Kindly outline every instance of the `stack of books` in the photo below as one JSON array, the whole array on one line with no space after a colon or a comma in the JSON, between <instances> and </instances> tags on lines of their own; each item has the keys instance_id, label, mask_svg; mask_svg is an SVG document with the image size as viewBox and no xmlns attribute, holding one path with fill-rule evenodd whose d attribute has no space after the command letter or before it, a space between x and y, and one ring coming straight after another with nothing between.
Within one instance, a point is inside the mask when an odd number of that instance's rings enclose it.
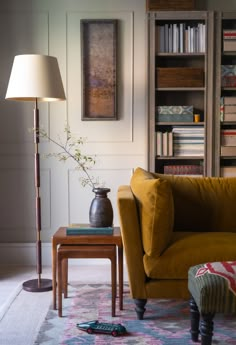
<instances>
[{"instance_id":1,"label":"stack of books","mask_svg":"<svg viewBox=\"0 0 236 345\"><path fill-rule=\"evenodd\" d=\"M114 228L112 227L92 227L88 224L75 223L70 225L66 228L66 234L69 235L112 235L114 231Z\"/></svg>"},{"instance_id":2,"label":"stack of books","mask_svg":"<svg viewBox=\"0 0 236 345\"><path fill-rule=\"evenodd\" d=\"M221 154L224 156L235 156L236 154L236 129L222 129L221 132Z\"/></svg>"},{"instance_id":3,"label":"stack of books","mask_svg":"<svg viewBox=\"0 0 236 345\"><path fill-rule=\"evenodd\" d=\"M174 156L203 156L204 154L204 140L205 136L204 131L204 127L202 126L195 127L191 126L174 126L172 130L173 134L173 146Z\"/></svg>"},{"instance_id":4,"label":"stack of books","mask_svg":"<svg viewBox=\"0 0 236 345\"><path fill-rule=\"evenodd\" d=\"M220 118L222 122L224 121L228 122L232 121L236 121L236 97L221 97L220 112Z\"/></svg>"},{"instance_id":5,"label":"stack of books","mask_svg":"<svg viewBox=\"0 0 236 345\"><path fill-rule=\"evenodd\" d=\"M223 50L224 52L231 51L236 51L236 30L234 29L230 29L232 30L223 30Z\"/></svg>"}]
</instances>

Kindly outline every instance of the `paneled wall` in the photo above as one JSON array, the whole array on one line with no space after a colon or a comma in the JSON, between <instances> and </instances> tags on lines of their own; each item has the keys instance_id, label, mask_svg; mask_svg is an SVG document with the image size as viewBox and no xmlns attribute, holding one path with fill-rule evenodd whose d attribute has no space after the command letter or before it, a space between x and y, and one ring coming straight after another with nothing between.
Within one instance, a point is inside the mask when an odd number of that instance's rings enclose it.
<instances>
[{"instance_id":1,"label":"paneled wall","mask_svg":"<svg viewBox=\"0 0 236 345\"><path fill-rule=\"evenodd\" d=\"M40 104L40 125L46 129L52 138L59 136L64 139L64 126L67 121L73 133L88 138L83 152L96 156L97 163L92 174L99 177L111 191L109 195L114 208L114 224L118 226L118 218L116 206L116 193L119 185L129 183L133 169L138 166L146 167L147 163L147 118L146 105L147 85L145 0L139 0L31 0L9 0L0 4L0 38L1 42L0 59L1 80L0 85L0 212L1 217L0 228L0 263L32 264L35 260L35 203L34 180L34 147L32 133L28 130L33 127L33 110L34 104L22 102L8 101L4 100L14 56L18 54L40 53L57 56L68 101L49 104ZM80 19L118 19L118 121L81 121L81 58ZM75 222L88 222L88 211L93 195L89 187L82 187L79 181L79 176L72 162L64 164L52 158L43 158L43 154L56 151L56 147L46 141L40 142L41 163L42 236L44 252L43 263L50 263L50 238L59 226Z\"/></svg>"}]
</instances>

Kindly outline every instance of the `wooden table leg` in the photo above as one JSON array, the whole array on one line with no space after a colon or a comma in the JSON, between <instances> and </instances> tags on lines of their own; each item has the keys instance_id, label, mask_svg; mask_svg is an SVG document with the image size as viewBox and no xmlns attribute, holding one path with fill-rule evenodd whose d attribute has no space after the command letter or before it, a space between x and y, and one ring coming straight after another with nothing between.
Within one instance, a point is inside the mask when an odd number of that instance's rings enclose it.
<instances>
[{"instance_id":1,"label":"wooden table leg","mask_svg":"<svg viewBox=\"0 0 236 345\"><path fill-rule=\"evenodd\" d=\"M123 310L123 247L118 247L118 263L119 281L119 304L120 310Z\"/></svg>"},{"instance_id":2,"label":"wooden table leg","mask_svg":"<svg viewBox=\"0 0 236 345\"><path fill-rule=\"evenodd\" d=\"M114 246L114 255L111 259L111 276L112 294L112 317L115 317L116 298L116 289L117 283L116 279L117 275L116 268L117 263L116 262L116 246Z\"/></svg>"},{"instance_id":3,"label":"wooden table leg","mask_svg":"<svg viewBox=\"0 0 236 345\"><path fill-rule=\"evenodd\" d=\"M57 245L52 238L52 283L53 301L53 309L56 310L56 303L57 285L57 278L56 280L57 272Z\"/></svg>"},{"instance_id":4,"label":"wooden table leg","mask_svg":"<svg viewBox=\"0 0 236 345\"><path fill-rule=\"evenodd\" d=\"M63 284L62 286L63 288L64 298L67 298L68 296L68 260L66 257L63 261L62 259L62 280Z\"/></svg>"},{"instance_id":5,"label":"wooden table leg","mask_svg":"<svg viewBox=\"0 0 236 345\"><path fill-rule=\"evenodd\" d=\"M62 317L62 261L63 261L58 252L57 258L58 278L57 286L58 284L58 316L61 317Z\"/></svg>"}]
</instances>

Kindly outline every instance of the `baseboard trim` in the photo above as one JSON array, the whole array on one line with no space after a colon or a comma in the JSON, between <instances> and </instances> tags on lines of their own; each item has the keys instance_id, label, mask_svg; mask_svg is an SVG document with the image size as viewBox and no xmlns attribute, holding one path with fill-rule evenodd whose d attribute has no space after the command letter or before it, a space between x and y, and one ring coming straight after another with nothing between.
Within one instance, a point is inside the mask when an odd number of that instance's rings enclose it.
<instances>
[{"instance_id":1,"label":"baseboard trim","mask_svg":"<svg viewBox=\"0 0 236 345\"><path fill-rule=\"evenodd\" d=\"M12 265L31 266L36 265L36 247L35 243L0 243L0 265ZM69 264L73 264L88 265L90 264L95 265L105 265L110 266L110 262L109 259L71 259ZM51 243L42 243L42 266L51 266Z\"/></svg>"}]
</instances>

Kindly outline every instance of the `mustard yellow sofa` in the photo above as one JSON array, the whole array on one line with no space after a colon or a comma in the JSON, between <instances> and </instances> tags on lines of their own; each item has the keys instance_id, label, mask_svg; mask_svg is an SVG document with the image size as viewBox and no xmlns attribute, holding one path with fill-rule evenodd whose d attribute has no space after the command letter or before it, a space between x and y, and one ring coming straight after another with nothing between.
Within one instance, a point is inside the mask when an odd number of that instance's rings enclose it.
<instances>
[{"instance_id":1,"label":"mustard yellow sofa","mask_svg":"<svg viewBox=\"0 0 236 345\"><path fill-rule=\"evenodd\" d=\"M143 319L147 299L162 298L190 298L187 283L188 268L197 264L218 261L232 261L236 259L236 178L196 177L186 177L151 173L140 168L136 168L129 185L119 186L117 197L120 224L127 266L131 296L134 300L138 319Z\"/></svg>"}]
</instances>

